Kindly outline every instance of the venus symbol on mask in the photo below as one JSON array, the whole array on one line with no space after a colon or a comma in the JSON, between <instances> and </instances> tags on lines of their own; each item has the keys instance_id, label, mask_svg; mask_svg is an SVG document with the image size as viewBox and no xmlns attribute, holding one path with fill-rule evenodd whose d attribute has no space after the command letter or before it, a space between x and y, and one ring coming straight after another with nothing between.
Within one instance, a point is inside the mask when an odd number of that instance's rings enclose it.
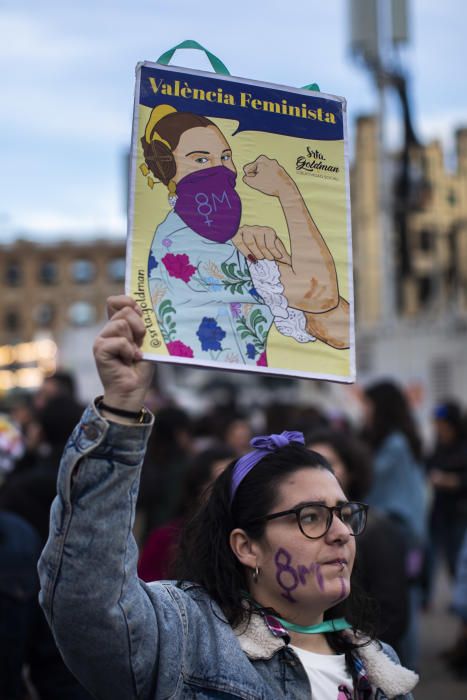
<instances>
[{"instance_id":1,"label":"venus symbol on mask","mask_svg":"<svg viewBox=\"0 0 467 700\"><path fill-rule=\"evenodd\" d=\"M224 190L221 196L219 198L215 193L211 193L212 201L212 207L209 201L209 196L203 192L196 193L195 200L197 204L197 211L199 215L205 217L204 223L209 226L213 223L213 220L209 218L213 211L217 213L218 209L218 204L222 205L226 203L230 209L232 208L226 191Z\"/></svg>"}]
</instances>

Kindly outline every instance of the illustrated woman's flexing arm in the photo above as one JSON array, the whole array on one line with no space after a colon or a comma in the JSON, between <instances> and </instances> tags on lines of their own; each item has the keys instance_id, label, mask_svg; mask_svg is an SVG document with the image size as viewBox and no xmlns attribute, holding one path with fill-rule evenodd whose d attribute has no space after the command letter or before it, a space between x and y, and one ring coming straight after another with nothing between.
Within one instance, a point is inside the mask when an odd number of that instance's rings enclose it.
<instances>
[{"instance_id":1,"label":"illustrated woman's flexing arm","mask_svg":"<svg viewBox=\"0 0 467 700\"><path fill-rule=\"evenodd\" d=\"M277 161L261 155L253 162L244 167L244 182L253 188L267 195L277 197L281 205L287 225L290 239L290 254L276 255L271 244L269 247L279 267L282 282L289 305L305 312L307 317L307 330L320 339L334 347L345 348L349 345L348 330L349 304L339 294L337 275L333 258L303 199L301 193L293 180ZM248 245L248 238L256 237L251 230L238 232L244 240L234 240L239 249L251 255L251 245ZM277 238L275 248L283 246Z\"/></svg>"}]
</instances>

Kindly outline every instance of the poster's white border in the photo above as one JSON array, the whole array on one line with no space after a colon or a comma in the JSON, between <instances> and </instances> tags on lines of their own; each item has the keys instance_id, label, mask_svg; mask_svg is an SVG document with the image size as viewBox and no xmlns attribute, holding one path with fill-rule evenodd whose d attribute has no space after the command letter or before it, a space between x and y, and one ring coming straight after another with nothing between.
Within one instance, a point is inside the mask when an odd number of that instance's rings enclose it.
<instances>
[{"instance_id":1,"label":"poster's white border","mask_svg":"<svg viewBox=\"0 0 467 700\"><path fill-rule=\"evenodd\" d=\"M347 113L347 102L343 103L344 151L344 160L345 182L347 225L347 268L348 290L350 301L350 345L349 349L350 357L350 372L349 383L354 383L356 379L355 314L354 286L353 269L353 254L352 239L351 216L350 174L350 146L348 136Z\"/></svg>"},{"instance_id":2,"label":"poster's white border","mask_svg":"<svg viewBox=\"0 0 467 700\"><path fill-rule=\"evenodd\" d=\"M137 139L139 131L139 100L141 77L141 68L142 64L139 63L136 68L136 77L133 114L132 127L132 134L130 150L130 167L128 187L127 234L126 241L126 255L125 278L125 293L131 297L131 259L129 253L132 249L133 237L132 233L134 220L134 204L136 184Z\"/></svg>"},{"instance_id":3,"label":"poster's white border","mask_svg":"<svg viewBox=\"0 0 467 700\"><path fill-rule=\"evenodd\" d=\"M356 379L354 314L354 295L351 229L351 223L349 165L349 149L347 125L347 102L345 98L325 93L233 76L226 76L206 71L194 70L183 67L165 65L147 61L138 62L135 70L136 76L130 159L129 194L128 202L125 289L125 293L131 297L131 259L129 253L132 250L137 151L137 139L139 124L141 69L147 67L166 70L170 72L204 76L214 79L275 89L286 92L326 99L339 102L342 106L346 200L348 263L348 287L350 300L350 367L349 376L342 376L272 368L218 362L214 365L210 362L204 362L188 358L180 358L143 352L143 359L172 364L190 365L194 367L272 375L277 376L332 381L339 383L354 383Z\"/></svg>"},{"instance_id":4,"label":"poster's white border","mask_svg":"<svg viewBox=\"0 0 467 700\"><path fill-rule=\"evenodd\" d=\"M203 363L202 361L189 358L165 355L156 355L149 353L143 353L143 359L172 364L190 365L194 367L215 370L228 370L234 372L242 372L273 375L280 377L290 377L320 380L333 381L337 383L353 383L353 379L349 376L339 376L335 374L329 374L309 373L302 371L275 368L260 366L218 362L214 365L210 362Z\"/></svg>"}]
</instances>

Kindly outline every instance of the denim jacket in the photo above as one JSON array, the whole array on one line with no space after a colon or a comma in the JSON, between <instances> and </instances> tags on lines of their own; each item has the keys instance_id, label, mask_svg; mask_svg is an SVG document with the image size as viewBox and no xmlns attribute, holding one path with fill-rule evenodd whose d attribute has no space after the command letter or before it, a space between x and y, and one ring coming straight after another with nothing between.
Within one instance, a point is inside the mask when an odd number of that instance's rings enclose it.
<instances>
[{"instance_id":1,"label":"denim jacket","mask_svg":"<svg viewBox=\"0 0 467 700\"><path fill-rule=\"evenodd\" d=\"M107 422L91 404L67 444L59 471L56 498L52 506L49 538L39 563L41 586L40 601L65 661L84 686L99 700L233 699L256 700L310 700L312 691L302 664L283 638L274 637L261 616L253 615L248 629L232 630L217 604L200 588L189 583L179 586L172 582L143 583L137 576L138 550L132 532L141 465L152 422L131 426ZM373 643L360 655L374 689L379 688L379 698L409 698L418 676L398 665L393 651Z\"/></svg>"}]
</instances>

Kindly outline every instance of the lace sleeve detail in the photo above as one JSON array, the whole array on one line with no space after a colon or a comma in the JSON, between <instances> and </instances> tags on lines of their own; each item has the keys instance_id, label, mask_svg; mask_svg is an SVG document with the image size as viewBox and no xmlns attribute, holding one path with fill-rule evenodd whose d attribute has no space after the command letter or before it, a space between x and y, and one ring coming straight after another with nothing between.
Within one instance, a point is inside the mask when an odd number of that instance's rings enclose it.
<instances>
[{"instance_id":1,"label":"lace sleeve detail","mask_svg":"<svg viewBox=\"0 0 467 700\"><path fill-rule=\"evenodd\" d=\"M248 262L251 277L255 288L265 303L270 309L274 317L274 324L282 335L292 337L300 343L312 342L317 339L306 331L306 318L304 312L288 306L288 302L284 292L284 288L280 280L280 272L276 262L264 259L254 263Z\"/></svg>"}]
</instances>

